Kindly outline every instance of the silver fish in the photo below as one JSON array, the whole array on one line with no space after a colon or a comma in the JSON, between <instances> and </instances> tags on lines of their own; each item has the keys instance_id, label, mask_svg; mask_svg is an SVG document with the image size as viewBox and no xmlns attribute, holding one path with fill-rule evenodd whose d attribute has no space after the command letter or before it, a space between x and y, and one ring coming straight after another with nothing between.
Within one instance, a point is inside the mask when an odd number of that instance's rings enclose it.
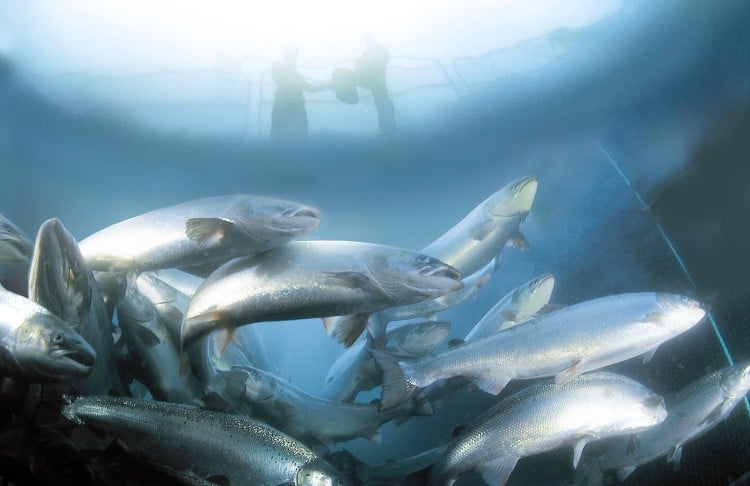
<instances>
[{"instance_id":1,"label":"silver fish","mask_svg":"<svg viewBox=\"0 0 750 486\"><path fill-rule=\"evenodd\" d=\"M200 477L224 476L231 485L283 484L311 486L315 485L338 486L346 484L345 480L336 470L303 444L263 423L244 417L202 410L184 405L135 399L97 396L77 398L63 408L63 415L72 421L108 431L114 434L132 450L153 460L178 470L187 470Z\"/></svg>"},{"instance_id":2,"label":"silver fish","mask_svg":"<svg viewBox=\"0 0 750 486\"><path fill-rule=\"evenodd\" d=\"M549 303L555 282L554 275L546 274L530 281L520 286L506 295L499 301L483 316L466 336L465 341L470 341L491 335L530 319L538 312Z\"/></svg>"},{"instance_id":3,"label":"silver fish","mask_svg":"<svg viewBox=\"0 0 750 486\"><path fill-rule=\"evenodd\" d=\"M0 264L25 262L29 260L31 253L31 244L26 236L10 221L0 213Z\"/></svg>"},{"instance_id":4,"label":"silver fish","mask_svg":"<svg viewBox=\"0 0 750 486\"><path fill-rule=\"evenodd\" d=\"M86 341L59 318L37 304L0 287L0 375L26 382L47 383L78 379L88 375L96 359L96 353Z\"/></svg>"},{"instance_id":5,"label":"silver fish","mask_svg":"<svg viewBox=\"0 0 750 486\"><path fill-rule=\"evenodd\" d=\"M368 465L360 462L356 463L356 468L357 478L365 484L378 483L378 481L387 482L396 482L396 484L402 484L407 476L422 470L430 466L438 461L444 453L447 447L445 444L413 456L372 465Z\"/></svg>"},{"instance_id":6,"label":"silver fish","mask_svg":"<svg viewBox=\"0 0 750 486\"><path fill-rule=\"evenodd\" d=\"M29 273L29 298L59 317L86 340L95 350L97 359L86 378L71 383L78 393L87 394L122 393L126 390L117 368L113 336L113 326L109 313L90 270L86 267L76 241L58 219L51 219L44 222L38 231Z\"/></svg>"},{"instance_id":7,"label":"silver fish","mask_svg":"<svg viewBox=\"0 0 750 486\"><path fill-rule=\"evenodd\" d=\"M140 294L137 287L132 287L117 307L118 322L122 332L122 338L128 347L131 366L128 367L136 379L145 385L153 397L157 400L194 405L198 403L203 394L202 388L194 376L188 370L181 370L178 338L170 333L167 326L149 301Z\"/></svg>"},{"instance_id":8,"label":"silver fish","mask_svg":"<svg viewBox=\"0 0 750 486\"><path fill-rule=\"evenodd\" d=\"M359 340L345 351L333 364L326 375L324 386L320 394L321 398L335 401L352 402L360 391L366 391L382 384L382 373L378 370L370 352L370 335L366 334L364 339ZM401 355L420 357L433 352L441 342L445 340L450 330L450 323L443 321L428 321L426 322L406 324L389 330L386 335L389 346L385 349Z\"/></svg>"},{"instance_id":9,"label":"silver fish","mask_svg":"<svg viewBox=\"0 0 750 486\"><path fill-rule=\"evenodd\" d=\"M377 404L354 404L330 401L313 396L268 372L255 368L243 366L233 366L227 374L235 374L226 381L237 381L245 385L245 399L251 402L254 415L294 437L303 440L317 440L327 443L332 443L350 440L359 437L365 437L375 441L379 441L379 431L382 424L395 419L408 417L412 415L432 415L432 409L427 402L404 406L385 412L380 412Z\"/></svg>"},{"instance_id":10,"label":"silver fish","mask_svg":"<svg viewBox=\"0 0 750 486\"><path fill-rule=\"evenodd\" d=\"M498 256L507 244L523 249L528 248L528 244L520 232L520 226L528 215L534 200L537 188L537 180L533 177L526 177L511 182L492 195L475 208L461 221L432 243L422 249L422 253L433 256L458 269L462 275L470 275L478 271Z\"/></svg>"},{"instance_id":11,"label":"silver fish","mask_svg":"<svg viewBox=\"0 0 750 486\"><path fill-rule=\"evenodd\" d=\"M528 243L520 232L520 226L528 215L536 194L537 182L534 177L527 177L511 182L485 200L471 211L465 218L432 243L421 250L422 253L433 256L456 268L464 277L462 290L449 294L438 299L404 307L398 307L373 314L367 324L368 329L373 336L375 347L381 347L384 343L385 329L389 321L426 317L458 304L474 295L477 289L485 283L499 267L502 259L502 250L507 244L524 249L528 248ZM335 327L354 327L359 316L349 315L335 318Z\"/></svg>"},{"instance_id":12,"label":"silver fish","mask_svg":"<svg viewBox=\"0 0 750 486\"><path fill-rule=\"evenodd\" d=\"M111 271L144 271L164 268L185 267L226 261L233 257L253 254L273 248L315 229L319 223L318 212L314 209L294 202L258 196L242 195L232 195L199 199L152 211L126 220L96 232L80 242L80 247L88 265L92 270Z\"/></svg>"},{"instance_id":13,"label":"silver fish","mask_svg":"<svg viewBox=\"0 0 750 486\"><path fill-rule=\"evenodd\" d=\"M212 330L235 327L256 322L331 316L356 313L364 316L361 325L346 329L337 328L329 331L346 344L350 346L363 330L369 314L389 307L414 303L443 295L461 288L460 275L455 269L429 256L388 246L368 243L341 241L305 241L291 243L253 257L237 258L220 267L203 283L193 297L182 325L181 340L183 347Z\"/></svg>"},{"instance_id":14,"label":"silver fish","mask_svg":"<svg viewBox=\"0 0 750 486\"><path fill-rule=\"evenodd\" d=\"M704 318L705 312L697 302L681 295L657 293L631 293L603 297L569 306L515 326L493 335L452 348L440 354L413 361L404 361L392 354L372 351L384 373L383 406L389 407L409 398L416 388L423 388L437 380L456 376L469 377L481 390L497 395L511 379L527 379L554 376L557 383L564 383L582 373L642 355L648 360L660 344L691 328Z\"/></svg>"},{"instance_id":15,"label":"silver fish","mask_svg":"<svg viewBox=\"0 0 750 486\"><path fill-rule=\"evenodd\" d=\"M382 348L387 341L386 330L389 322L420 318L425 319L432 319L439 312L459 304L474 297L479 289L485 284L498 268L502 259L501 255L473 274L461 279L462 289L447 294L435 299L430 299L414 304L389 308L370 315L366 324L369 333L373 338L374 348ZM361 321L362 315L351 315L328 318L323 319L325 327L329 329L342 329L356 327Z\"/></svg>"},{"instance_id":16,"label":"silver fish","mask_svg":"<svg viewBox=\"0 0 750 486\"><path fill-rule=\"evenodd\" d=\"M750 362L744 362L709 374L690 384L666 400L669 414L666 420L654 428L626 437L618 438L606 441L605 450L596 460L602 470L616 469L618 477L621 481L627 477L639 466L665 456L670 463L679 464L682 448L685 444L701 436L727 417L750 389Z\"/></svg>"},{"instance_id":17,"label":"silver fish","mask_svg":"<svg viewBox=\"0 0 750 486\"><path fill-rule=\"evenodd\" d=\"M662 398L634 380L608 372L595 372L580 376L563 385L546 382L533 385L503 400L476 419L450 444L440 460L432 469L430 484L451 485L462 475L470 471L477 471L487 483L501 485L506 483L519 458L574 444L573 465L574 469L586 444L594 440L636 432L652 427L663 421L667 415Z\"/></svg>"}]
</instances>

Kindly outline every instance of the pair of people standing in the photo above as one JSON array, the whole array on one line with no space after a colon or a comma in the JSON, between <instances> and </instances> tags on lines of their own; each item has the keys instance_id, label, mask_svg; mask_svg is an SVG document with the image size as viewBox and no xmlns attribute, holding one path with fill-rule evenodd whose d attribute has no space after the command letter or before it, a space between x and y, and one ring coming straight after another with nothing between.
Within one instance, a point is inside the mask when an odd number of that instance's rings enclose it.
<instances>
[{"instance_id":1,"label":"pair of people standing","mask_svg":"<svg viewBox=\"0 0 750 486\"><path fill-rule=\"evenodd\" d=\"M282 61L274 64L271 69L271 75L276 87L272 109L271 138L286 140L292 139L297 140L306 138L308 130L308 122L304 96L304 92L317 92L330 88L335 90L339 99L348 103L357 103L356 87L358 86L371 91L378 116L378 122L381 133L388 134L395 132L394 107L388 93L386 73L390 55L388 49L377 43L369 36L365 36L366 48L362 55L355 61L354 70L339 69L333 73L331 84L313 84L306 80L297 70L298 49L292 45L285 48ZM351 94L341 96L345 91ZM345 76L335 76L342 73Z\"/></svg>"}]
</instances>

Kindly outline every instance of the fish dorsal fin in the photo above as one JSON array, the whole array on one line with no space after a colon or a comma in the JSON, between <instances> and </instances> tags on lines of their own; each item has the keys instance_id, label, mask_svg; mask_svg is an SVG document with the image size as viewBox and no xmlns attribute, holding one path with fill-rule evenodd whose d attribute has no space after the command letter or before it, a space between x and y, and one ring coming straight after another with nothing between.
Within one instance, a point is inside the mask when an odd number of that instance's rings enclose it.
<instances>
[{"instance_id":1,"label":"fish dorsal fin","mask_svg":"<svg viewBox=\"0 0 750 486\"><path fill-rule=\"evenodd\" d=\"M482 241L487 238L495 227L493 221L488 219L474 225L469 231L471 238L476 241Z\"/></svg>"},{"instance_id":2,"label":"fish dorsal fin","mask_svg":"<svg viewBox=\"0 0 750 486\"><path fill-rule=\"evenodd\" d=\"M460 435L466 430L467 426L465 425L460 425L455 427L452 431L451 437L455 439L456 438Z\"/></svg>"},{"instance_id":3,"label":"fish dorsal fin","mask_svg":"<svg viewBox=\"0 0 750 486\"><path fill-rule=\"evenodd\" d=\"M464 345L467 342L464 340L459 338L455 338L448 341L447 346L450 348L452 348Z\"/></svg>"},{"instance_id":4,"label":"fish dorsal fin","mask_svg":"<svg viewBox=\"0 0 750 486\"><path fill-rule=\"evenodd\" d=\"M371 314L367 313L363 313L339 317L332 326L329 333L345 346L350 347L362 333L366 327Z\"/></svg>"},{"instance_id":5,"label":"fish dorsal fin","mask_svg":"<svg viewBox=\"0 0 750 486\"><path fill-rule=\"evenodd\" d=\"M502 486L506 484L519 458L518 456L505 456L480 465L476 467L476 470L488 484Z\"/></svg>"},{"instance_id":6,"label":"fish dorsal fin","mask_svg":"<svg viewBox=\"0 0 750 486\"><path fill-rule=\"evenodd\" d=\"M140 324L137 328L138 337L143 344L148 347L156 346L162 343L162 340L150 329Z\"/></svg>"},{"instance_id":7,"label":"fish dorsal fin","mask_svg":"<svg viewBox=\"0 0 750 486\"><path fill-rule=\"evenodd\" d=\"M554 380L556 385L564 385L568 383L576 377L581 373L580 367L581 359L575 359L569 366L562 371L556 375Z\"/></svg>"},{"instance_id":8,"label":"fish dorsal fin","mask_svg":"<svg viewBox=\"0 0 750 486\"><path fill-rule=\"evenodd\" d=\"M392 409L405 402L411 397L417 387L406 380L400 362L403 358L398 355L386 352L375 350L371 350L370 352L383 373L383 388L379 410L384 411Z\"/></svg>"},{"instance_id":9,"label":"fish dorsal fin","mask_svg":"<svg viewBox=\"0 0 750 486\"><path fill-rule=\"evenodd\" d=\"M503 390L510 380L511 378L507 376L499 376L491 374L484 374L478 376L474 381L477 386L482 390L488 393L495 395L499 394Z\"/></svg>"},{"instance_id":10,"label":"fish dorsal fin","mask_svg":"<svg viewBox=\"0 0 750 486\"><path fill-rule=\"evenodd\" d=\"M649 351L643 354L642 362L645 364L652 360L658 348L658 346L656 346Z\"/></svg>"},{"instance_id":11,"label":"fish dorsal fin","mask_svg":"<svg viewBox=\"0 0 750 486\"><path fill-rule=\"evenodd\" d=\"M210 247L218 245L225 237L229 233L234 230L234 224L225 220L217 218L189 218L185 224L185 234L190 240L195 241L200 247Z\"/></svg>"},{"instance_id":12,"label":"fish dorsal fin","mask_svg":"<svg viewBox=\"0 0 750 486\"><path fill-rule=\"evenodd\" d=\"M528 242L524 236L519 232L518 234L508 240L507 246L524 251L529 250L530 246Z\"/></svg>"},{"instance_id":13,"label":"fish dorsal fin","mask_svg":"<svg viewBox=\"0 0 750 486\"><path fill-rule=\"evenodd\" d=\"M682 443L677 444L670 449L667 455L667 462L672 464L676 466L680 463L682 451Z\"/></svg>"},{"instance_id":14,"label":"fish dorsal fin","mask_svg":"<svg viewBox=\"0 0 750 486\"><path fill-rule=\"evenodd\" d=\"M636 466L626 466L617 470L616 474L619 481L624 481L628 477L636 470Z\"/></svg>"}]
</instances>

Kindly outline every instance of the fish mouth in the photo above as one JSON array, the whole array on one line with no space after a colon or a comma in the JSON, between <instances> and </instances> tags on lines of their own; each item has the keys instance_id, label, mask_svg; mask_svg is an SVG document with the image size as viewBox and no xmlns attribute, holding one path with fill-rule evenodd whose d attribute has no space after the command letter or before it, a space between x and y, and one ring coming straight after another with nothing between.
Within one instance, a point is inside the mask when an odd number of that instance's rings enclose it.
<instances>
[{"instance_id":1,"label":"fish mouth","mask_svg":"<svg viewBox=\"0 0 750 486\"><path fill-rule=\"evenodd\" d=\"M420 276L428 277L445 278L453 280L460 280L461 276L460 272L455 268L451 266L444 264L431 264L419 271Z\"/></svg>"},{"instance_id":2,"label":"fish mouth","mask_svg":"<svg viewBox=\"0 0 750 486\"><path fill-rule=\"evenodd\" d=\"M72 350L62 349L51 352L51 357L59 364L68 370L68 374L75 376L84 376L88 375L96 360L96 354L93 349L74 349Z\"/></svg>"},{"instance_id":3,"label":"fish mouth","mask_svg":"<svg viewBox=\"0 0 750 486\"><path fill-rule=\"evenodd\" d=\"M528 176L515 181L506 186L511 192L501 191L505 194L499 201L497 206L492 212L493 216L498 217L508 217L519 216L524 219L528 214L533 204L537 190L538 184L536 177L532 176Z\"/></svg>"}]
</instances>

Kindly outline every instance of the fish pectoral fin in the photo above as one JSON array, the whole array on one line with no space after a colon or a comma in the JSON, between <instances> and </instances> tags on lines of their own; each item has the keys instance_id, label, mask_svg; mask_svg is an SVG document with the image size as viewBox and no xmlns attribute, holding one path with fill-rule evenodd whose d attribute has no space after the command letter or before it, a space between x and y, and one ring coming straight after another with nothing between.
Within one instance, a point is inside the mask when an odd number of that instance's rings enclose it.
<instances>
[{"instance_id":1,"label":"fish pectoral fin","mask_svg":"<svg viewBox=\"0 0 750 486\"><path fill-rule=\"evenodd\" d=\"M704 426L707 424L712 424L718 422L723 416L725 412L725 403L721 403L712 409L710 413L700 422L699 426Z\"/></svg>"},{"instance_id":2,"label":"fish pectoral fin","mask_svg":"<svg viewBox=\"0 0 750 486\"><path fill-rule=\"evenodd\" d=\"M361 314L355 314L341 317L336 320L329 331L330 334L347 347L351 346L363 332L367 325L370 315L369 313L365 313Z\"/></svg>"},{"instance_id":3,"label":"fish pectoral fin","mask_svg":"<svg viewBox=\"0 0 750 486\"><path fill-rule=\"evenodd\" d=\"M617 470L616 474L619 481L623 481L628 477L636 470L636 466L626 466Z\"/></svg>"},{"instance_id":4,"label":"fish pectoral fin","mask_svg":"<svg viewBox=\"0 0 750 486\"><path fill-rule=\"evenodd\" d=\"M234 229L234 224L225 220L217 218L189 218L185 224L185 234L189 239L198 243L200 247L213 246L219 244L225 236Z\"/></svg>"},{"instance_id":5,"label":"fish pectoral fin","mask_svg":"<svg viewBox=\"0 0 750 486\"><path fill-rule=\"evenodd\" d=\"M205 478L208 482L215 484L218 486L230 486L230 480L225 476L220 474L216 474Z\"/></svg>"},{"instance_id":6,"label":"fish pectoral fin","mask_svg":"<svg viewBox=\"0 0 750 486\"><path fill-rule=\"evenodd\" d=\"M642 360L643 364L645 364L652 360L658 348L658 346L657 346L642 355Z\"/></svg>"},{"instance_id":7,"label":"fish pectoral fin","mask_svg":"<svg viewBox=\"0 0 750 486\"><path fill-rule=\"evenodd\" d=\"M519 458L518 456L505 456L489 462L479 465L475 469L488 484L503 486L508 480Z\"/></svg>"},{"instance_id":8,"label":"fish pectoral fin","mask_svg":"<svg viewBox=\"0 0 750 486\"><path fill-rule=\"evenodd\" d=\"M680 463L682 451L682 445L681 443L671 447L667 455L667 462L672 464L676 466Z\"/></svg>"},{"instance_id":9,"label":"fish pectoral fin","mask_svg":"<svg viewBox=\"0 0 750 486\"><path fill-rule=\"evenodd\" d=\"M362 272L352 271L343 271L339 272L324 272L323 274L328 279L338 285L342 285L351 288L364 288L371 285L371 278Z\"/></svg>"},{"instance_id":10,"label":"fish pectoral fin","mask_svg":"<svg viewBox=\"0 0 750 486\"><path fill-rule=\"evenodd\" d=\"M226 328L218 331L216 337L216 338L221 340L221 346L219 352L219 356L222 356L226 350L228 346L232 341L235 335L236 328Z\"/></svg>"},{"instance_id":11,"label":"fish pectoral fin","mask_svg":"<svg viewBox=\"0 0 750 486\"><path fill-rule=\"evenodd\" d=\"M520 232L508 240L506 244L507 246L524 251L529 250L530 246L528 242L524 236Z\"/></svg>"},{"instance_id":12,"label":"fish pectoral fin","mask_svg":"<svg viewBox=\"0 0 750 486\"><path fill-rule=\"evenodd\" d=\"M572 364L562 371L556 375L554 380L556 385L563 385L569 382L581 373L580 367L581 359L576 359Z\"/></svg>"},{"instance_id":13,"label":"fish pectoral fin","mask_svg":"<svg viewBox=\"0 0 750 486\"><path fill-rule=\"evenodd\" d=\"M533 315L535 317L548 314L561 309L565 307L563 305L555 304L547 304L543 306Z\"/></svg>"},{"instance_id":14,"label":"fish pectoral fin","mask_svg":"<svg viewBox=\"0 0 750 486\"><path fill-rule=\"evenodd\" d=\"M380 318L381 314L376 313L369 315L366 325L368 342L367 349L379 349L384 347L387 341L386 331L388 322Z\"/></svg>"},{"instance_id":15,"label":"fish pectoral fin","mask_svg":"<svg viewBox=\"0 0 750 486\"><path fill-rule=\"evenodd\" d=\"M584 448L588 443L597 438L595 434L591 433L587 433L580 436L580 437L574 445L573 453L573 469L577 468L579 462Z\"/></svg>"},{"instance_id":16,"label":"fish pectoral fin","mask_svg":"<svg viewBox=\"0 0 750 486\"><path fill-rule=\"evenodd\" d=\"M466 340L458 338L455 338L448 341L447 346L450 348L452 348L466 344Z\"/></svg>"},{"instance_id":17,"label":"fish pectoral fin","mask_svg":"<svg viewBox=\"0 0 750 486\"><path fill-rule=\"evenodd\" d=\"M498 376L490 374L488 375L479 375L474 379L474 383L482 390L488 393L495 395L499 394L503 390L510 380L510 378L506 376Z\"/></svg>"},{"instance_id":18,"label":"fish pectoral fin","mask_svg":"<svg viewBox=\"0 0 750 486\"><path fill-rule=\"evenodd\" d=\"M381 431L379 426L375 428L364 432L363 437L367 439L376 444L380 444L382 440L382 436Z\"/></svg>"},{"instance_id":19,"label":"fish pectoral fin","mask_svg":"<svg viewBox=\"0 0 750 486\"><path fill-rule=\"evenodd\" d=\"M147 347L151 347L156 346L162 343L162 340L151 330L146 327L139 325L137 328L138 337L143 344Z\"/></svg>"},{"instance_id":20,"label":"fish pectoral fin","mask_svg":"<svg viewBox=\"0 0 750 486\"><path fill-rule=\"evenodd\" d=\"M469 231L470 236L473 240L478 241L483 241L491 233L495 226L491 220L485 220L479 223L478 223L472 227Z\"/></svg>"}]
</instances>

